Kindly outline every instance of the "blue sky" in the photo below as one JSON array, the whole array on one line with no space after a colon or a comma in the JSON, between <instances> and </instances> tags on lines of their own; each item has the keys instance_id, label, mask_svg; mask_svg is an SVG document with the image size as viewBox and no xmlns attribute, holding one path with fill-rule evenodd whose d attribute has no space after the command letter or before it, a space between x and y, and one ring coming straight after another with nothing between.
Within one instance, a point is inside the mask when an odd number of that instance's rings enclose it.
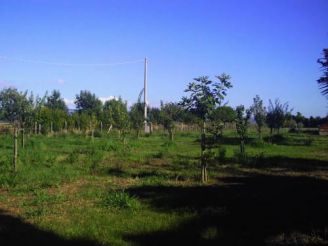
<instances>
[{"instance_id":1,"label":"blue sky","mask_svg":"<svg viewBox=\"0 0 328 246\"><path fill-rule=\"evenodd\" d=\"M234 86L228 93L227 99L232 107L240 104L251 105L253 97L258 93L267 105L268 100L278 98L284 102L288 101L294 112L299 111L308 116L326 115L328 111L327 100L320 93L316 81L321 74L319 66L316 61L322 54L322 49L328 47L328 0L322 0L151 0L84 1L80 0L0 0L0 88L14 86L20 90L29 90L40 95L57 88L68 101L73 99L80 90L90 90L100 97L121 96L130 103L136 101L143 84L143 62L112 66L62 66L19 61L19 59L79 64L110 63L139 60L147 56L149 60L149 101L151 105L158 106L160 101L179 101L187 85L194 77L205 75L213 76L224 72L230 74Z\"/></svg>"}]
</instances>

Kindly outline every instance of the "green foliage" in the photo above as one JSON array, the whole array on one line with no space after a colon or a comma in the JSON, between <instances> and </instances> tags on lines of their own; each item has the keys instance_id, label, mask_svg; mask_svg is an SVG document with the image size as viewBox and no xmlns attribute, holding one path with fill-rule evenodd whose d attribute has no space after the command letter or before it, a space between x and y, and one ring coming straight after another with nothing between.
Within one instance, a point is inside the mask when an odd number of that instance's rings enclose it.
<instances>
[{"instance_id":1,"label":"green foliage","mask_svg":"<svg viewBox=\"0 0 328 246\"><path fill-rule=\"evenodd\" d=\"M18 91L16 88L5 88L0 91L0 108L1 114L4 118L6 120L12 123L14 122L19 123L22 125L26 122L31 115L32 113L32 105L31 101L27 98L27 91L23 93Z\"/></svg>"},{"instance_id":2,"label":"green foliage","mask_svg":"<svg viewBox=\"0 0 328 246\"><path fill-rule=\"evenodd\" d=\"M112 99L108 101L105 102L103 110L104 112L104 116L105 120L115 128L119 130L119 133L125 134L129 126L129 117L127 107L127 103L122 100L122 98L117 98L119 99Z\"/></svg>"},{"instance_id":3,"label":"green foliage","mask_svg":"<svg viewBox=\"0 0 328 246\"><path fill-rule=\"evenodd\" d=\"M221 105L222 102L227 93L227 90L232 87L230 80L230 75L223 74L215 77L220 80L216 83L210 80L208 76L204 76L200 77L194 79L194 82L189 83L185 92L190 93L189 97L183 97L180 104L184 107L192 112L204 121L205 121L215 108L217 105Z\"/></svg>"}]
</instances>

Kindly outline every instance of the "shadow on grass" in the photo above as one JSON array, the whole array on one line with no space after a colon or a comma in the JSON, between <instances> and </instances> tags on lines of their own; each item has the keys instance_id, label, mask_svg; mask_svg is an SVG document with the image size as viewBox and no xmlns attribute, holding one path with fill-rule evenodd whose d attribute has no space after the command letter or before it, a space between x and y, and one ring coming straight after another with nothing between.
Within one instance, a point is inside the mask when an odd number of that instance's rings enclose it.
<instances>
[{"instance_id":1,"label":"shadow on grass","mask_svg":"<svg viewBox=\"0 0 328 246\"><path fill-rule=\"evenodd\" d=\"M6 212L0 209L0 245L40 245L55 246L59 245L88 246L95 246L100 244L93 242L86 239L65 239L51 232L39 229L33 225L23 221L22 219L14 217L10 215L6 214Z\"/></svg>"},{"instance_id":2,"label":"shadow on grass","mask_svg":"<svg viewBox=\"0 0 328 246\"><path fill-rule=\"evenodd\" d=\"M315 159L294 158L282 156L270 156L268 157L260 154L256 156L242 158L238 160L242 165L246 167L265 168L282 168L289 171L328 171L328 161ZM227 159L221 162L226 163L233 162L233 159Z\"/></svg>"},{"instance_id":3,"label":"shadow on grass","mask_svg":"<svg viewBox=\"0 0 328 246\"><path fill-rule=\"evenodd\" d=\"M165 187L161 186L146 186L131 188L126 191L147 202L156 210L169 213L175 211L194 211L195 216L191 219L185 221L171 229L146 233L125 235L125 239L141 245L260 245L271 244L275 245L281 243L303 245L306 241L310 245L319 245L323 242L328 243L328 197L327 193L328 187L328 181L305 177L267 176L257 176L220 178L226 185L218 186L176 187L172 186ZM285 235L281 242L275 240L275 236ZM294 235L289 239L287 235Z\"/></svg>"}]
</instances>

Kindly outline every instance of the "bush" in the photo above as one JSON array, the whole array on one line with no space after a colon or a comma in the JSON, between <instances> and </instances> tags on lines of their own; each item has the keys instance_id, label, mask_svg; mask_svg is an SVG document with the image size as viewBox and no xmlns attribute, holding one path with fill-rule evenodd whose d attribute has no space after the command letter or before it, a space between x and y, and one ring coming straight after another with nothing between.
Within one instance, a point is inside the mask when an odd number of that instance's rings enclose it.
<instances>
[{"instance_id":1,"label":"bush","mask_svg":"<svg viewBox=\"0 0 328 246\"><path fill-rule=\"evenodd\" d=\"M119 191L111 191L104 196L103 200L103 204L105 207L117 209L128 209L134 211L135 211L141 208L141 204L136 197L130 195L123 190Z\"/></svg>"}]
</instances>

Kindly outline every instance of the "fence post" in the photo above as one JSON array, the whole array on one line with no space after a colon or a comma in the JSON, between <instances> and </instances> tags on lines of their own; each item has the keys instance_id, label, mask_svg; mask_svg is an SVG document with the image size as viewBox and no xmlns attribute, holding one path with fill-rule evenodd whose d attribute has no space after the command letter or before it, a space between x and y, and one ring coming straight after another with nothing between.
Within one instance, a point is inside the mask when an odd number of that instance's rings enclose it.
<instances>
[{"instance_id":1,"label":"fence post","mask_svg":"<svg viewBox=\"0 0 328 246\"><path fill-rule=\"evenodd\" d=\"M18 153L17 138L18 134L17 132L17 128L15 125L14 130L14 143L13 164L14 172L18 171L17 170L17 161L18 157L17 159Z\"/></svg>"}]
</instances>

